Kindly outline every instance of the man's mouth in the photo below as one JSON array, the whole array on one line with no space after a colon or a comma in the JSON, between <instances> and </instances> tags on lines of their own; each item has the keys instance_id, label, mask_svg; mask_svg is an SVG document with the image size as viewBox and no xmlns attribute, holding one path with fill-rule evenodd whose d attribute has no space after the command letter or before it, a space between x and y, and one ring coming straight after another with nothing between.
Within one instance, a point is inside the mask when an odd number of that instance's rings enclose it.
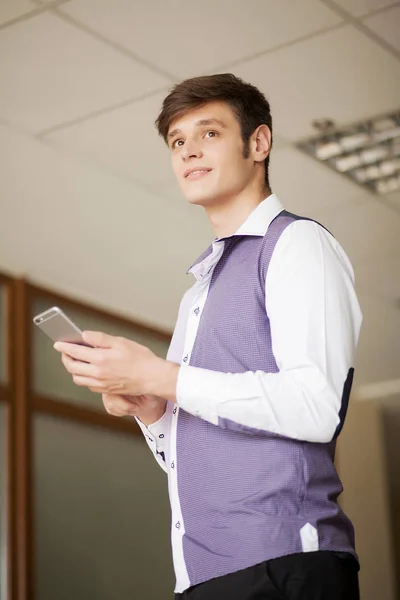
<instances>
[{"instance_id":1,"label":"man's mouth","mask_svg":"<svg viewBox=\"0 0 400 600\"><path fill-rule=\"evenodd\" d=\"M194 168L189 170L185 171L184 175L185 179L197 179L201 178L211 171L213 169L207 168Z\"/></svg>"}]
</instances>

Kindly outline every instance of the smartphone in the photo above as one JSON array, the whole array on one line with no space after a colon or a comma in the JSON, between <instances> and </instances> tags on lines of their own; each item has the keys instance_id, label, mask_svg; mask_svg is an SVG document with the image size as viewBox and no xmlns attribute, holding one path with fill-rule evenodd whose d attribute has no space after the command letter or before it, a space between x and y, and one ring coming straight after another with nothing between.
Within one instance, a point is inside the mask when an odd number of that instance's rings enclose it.
<instances>
[{"instance_id":1,"label":"smartphone","mask_svg":"<svg viewBox=\"0 0 400 600\"><path fill-rule=\"evenodd\" d=\"M55 306L34 317L33 322L54 342L59 341L73 343L87 346L83 339L82 332L74 322L58 307Z\"/></svg>"}]
</instances>

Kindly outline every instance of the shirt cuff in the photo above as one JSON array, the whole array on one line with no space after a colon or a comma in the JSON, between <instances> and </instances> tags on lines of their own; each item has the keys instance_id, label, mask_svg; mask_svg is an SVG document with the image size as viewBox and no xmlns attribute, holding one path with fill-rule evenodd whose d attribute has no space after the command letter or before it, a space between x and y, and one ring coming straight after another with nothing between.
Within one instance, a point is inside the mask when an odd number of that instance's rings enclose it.
<instances>
[{"instance_id":1,"label":"shirt cuff","mask_svg":"<svg viewBox=\"0 0 400 600\"><path fill-rule=\"evenodd\" d=\"M178 406L187 412L197 417L207 421L218 426L218 407L221 384L223 387L223 382L221 378L221 373L195 367L185 366L180 368L178 378L176 396Z\"/></svg>"},{"instance_id":2,"label":"shirt cuff","mask_svg":"<svg viewBox=\"0 0 400 600\"><path fill-rule=\"evenodd\" d=\"M168 402L165 411L158 421L149 425L147 428L150 433L156 438L161 439L165 439L164 436L168 418L167 411L168 413Z\"/></svg>"},{"instance_id":3,"label":"shirt cuff","mask_svg":"<svg viewBox=\"0 0 400 600\"><path fill-rule=\"evenodd\" d=\"M150 447L154 450L162 451L165 443L165 431L167 424L167 409L159 420L147 426L143 423L139 419L135 417L138 424L143 434L149 443Z\"/></svg>"}]
</instances>

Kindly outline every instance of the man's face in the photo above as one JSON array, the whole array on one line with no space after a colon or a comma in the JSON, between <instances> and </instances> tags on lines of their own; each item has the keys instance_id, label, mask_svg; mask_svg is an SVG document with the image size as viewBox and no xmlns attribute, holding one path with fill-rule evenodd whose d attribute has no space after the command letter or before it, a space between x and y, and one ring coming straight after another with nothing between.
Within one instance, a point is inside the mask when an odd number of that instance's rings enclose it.
<instances>
[{"instance_id":1,"label":"man's face","mask_svg":"<svg viewBox=\"0 0 400 600\"><path fill-rule=\"evenodd\" d=\"M168 135L168 144L171 151L172 167L182 192L185 197L190 203L210 207L228 201L242 192L249 183L254 175L254 162L251 157L245 159L243 155L243 142L238 121L229 105L223 102L211 102L202 107L191 111L171 123Z\"/></svg>"}]
</instances>

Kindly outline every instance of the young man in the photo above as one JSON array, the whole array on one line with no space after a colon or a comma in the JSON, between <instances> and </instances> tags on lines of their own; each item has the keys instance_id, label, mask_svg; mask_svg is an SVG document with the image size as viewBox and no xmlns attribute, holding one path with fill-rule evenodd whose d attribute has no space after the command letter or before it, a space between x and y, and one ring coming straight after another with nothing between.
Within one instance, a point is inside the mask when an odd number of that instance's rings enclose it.
<instances>
[{"instance_id":1,"label":"young man","mask_svg":"<svg viewBox=\"0 0 400 600\"><path fill-rule=\"evenodd\" d=\"M156 460L168 474L172 519L172 546L176 580L176 599L219 600L356 600L358 596L358 567L352 526L336 502L342 488L333 463L336 439L344 423L353 376L354 354L362 318L355 292L352 267L338 242L319 224L286 212L270 188L268 166L272 140L270 105L260 91L230 74L192 78L176 86L166 98L156 125L170 148L173 171L188 202L205 207L217 238L189 269L196 281L182 301L167 361L155 356L150 350L131 341L94 332L85 332L85 339L93 348L56 343L75 382L102 394L106 410L115 416L135 415Z\"/></svg>"}]
</instances>

